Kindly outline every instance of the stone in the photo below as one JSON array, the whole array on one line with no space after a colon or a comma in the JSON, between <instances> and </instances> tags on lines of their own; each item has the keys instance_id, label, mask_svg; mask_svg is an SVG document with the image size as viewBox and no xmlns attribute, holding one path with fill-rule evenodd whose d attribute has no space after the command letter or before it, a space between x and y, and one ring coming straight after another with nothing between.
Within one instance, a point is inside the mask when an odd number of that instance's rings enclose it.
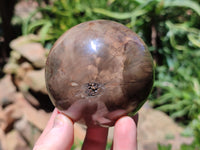
<instances>
[{"instance_id":1,"label":"stone","mask_svg":"<svg viewBox=\"0 0 200 150\"><path fill-rule=\"evenodd\" d=\"M20 66L24 71L25 72L32 70L33 70L33 68L31 64L27 62L23 62Z\"/></svg>"},{"instance_id":2,"label":"stone","mask_svg":"<svg viewBox=\"0 0 200 150\"><path fill-rule=\"evenodd\" d=\"M7 107L9 105L14 103L15 101L15 96L16 92L10 94L9 95L4 98L3 98L1 103L2 107Z\"/></svg>"},{"instance_id":3,"label":"stone","mask_svg":"<svg viewBox=\"0 0 200 150\"><path fill-rule=\"evenodd\" d=\"M22 136L29 144L29 145L33 146L36 142L39 137L41 133L41 131L37 128L31 124L29 123L25 117L22 118L16 122L15 123L14 127ZM39 122L39 119L38 120Z\"/></svg>"},{"instance_id":4,"label":"stone","mask_svg":"<svg viewBox=\"0 0 200 150\"><path fill-rule=\"evenodd\" d=\"M11 55L9 59L7 64L5 65L3 69L4 73L8 74L12 74L17 75L18 78L23 78L24 74L29 70L33 70L33 68L31 64L27 62L21 62L19 61L21 57L21 54L19 52L12 50L11 53Z\"/></svg>"},{"instance_id":5,"label":"stone","mask_svg":"<svg viewBox=\"0 0 200 150\"><path fill-rule=\"evenodd\" d=\"M22 114L17 105L15 104L17 103L14 103L10 105L5 108L6 109L1 110L0 118L1 120L0 124L0 128L5 132L7 132L12 129L12 124L13 126L14 122L20 118L21 118Z\"/></svg>"},{"instance_id":6,"label":"stone","mask_svg":"<svg viewBox=\"0 0 200 150\"><path fill-rule=\"evenodd\" d=\"M10 62L6 64L3 69L3 72L7 74L16 74L19 68L19 65L15 63Z\"/></svg>"},{"instance_id":7,"label":"stone","mask_svg":"<svg viewBox=\"0 0 200 150\"><path fill-rule=\"evenodd\" d=\"M40 69L42 70L32 70L27 72L24 78L24 81L27 86L31 89L37 92L42 92L46 94L47 94L45 80L44 76L45 72L44 69Z\"/></svg>"},{"instance_id":8,"label":"stone","mask_svg":"<svg viewBox=\"0 0 200 150\"><path fill-rule=\"evenodd\" d=\"M26 142L25 142L18 132L15 130L13 130L7 134L6 137L6 150L31 150L31 148L27 146Z\"/></svg>"},{"instance_id":9,"label":"stone","mask_svg":"<svg viewBox=\"0 0 200 150\"><path fill-rule=\"evenodd\" d=\"M33 68L30 63L26 62L23 62L19 67L16 73L15 79L14 82L15 80L15 85L17 86L19 90L23 92L27 92L29 89L29 85L26 84L24 80L25 77L27 73L28 72L32 70L33 70Z\"/></svg>"},{"instance_id":10,"label":"stone","mask_svg":"<svg viewBox=\"0 0 200 150\"><path fill-rule=\"evenodd\" d=\"M19 69L18 69L16 74L18 78L19 78L23 79L27 72L31 70L33 70L33 68L30 63L26 62L23 62L19 67Z\"/></svg>"},{"instance_id":11,"label":"stone","mask_svg":"<svg viewBox=\"0 0 200 150\"><path fill-rule=\"evenodd\" d=\"M20 111L22 113L26 120L30 121L29 122L40 130L43 131L46 126L46 124L50 117L50 113L47 113L43 110L38 110L31 106L24 97L21 93L18 93L16 96L16 102L17 102L16 104L19 109L17 110Z\"/></svg>"},{"instance_id":12,"label":"stone","mask_svg":"<svg viewBox=\"0 0 200 150\"><path fill-rule=\"evenodd\" d=\"M12 49L18 52L25 58L31 62L35 67L40 68L44 67L45 65L46 58L45 55L45 51L46 51L40 43L34 42L33 43L33 39L37 38L36 36L30 35L28 36L22 36L12 41L10 45Z\"/></svg>"},{"instance_id":13,"label":"stone","mask_svg":"<svg viewBox=\"0 0 200 150\"><path fill-rule=\"evenodd\" d=\"M31 94L28 92L23 92L23 95L28 102L33 106L37 108L41 105L40 104L38 100Z\"/></svg>"},{"instance_id":14,"label":"stone","mask_svg":"<svg viewBox=\"0 0 200 150\"><path fill-rule=\"evenodd\" d=\"M6 63L3 69L3 72L7 74L16 74L19 68L18 60L21 58L20 52L19 54L17 51L13 51L13 49L10 54L9 61L8 59L7 65Z\"/></svg>"},{"instance_id":15,"label":"stone","mask_svg":"<svg viewBox=\"0 0 200 150\"><path fill-rule=\"evenodd\" d=\"M6 136L4 131L0 128L0 150L6 150Z\"/></svg>"},{"instance_id":16,"label":"stone","mask_svg":"<svg viewBox=\"0 0 200 150\"><path fill-rule=\"evenodd\" d=\"M174 135L174 138L168 139L162 142L159 143L162 145L170 145L168 144L172 145L172 146L171 150L179 150L182 144L184 144L188 145L192 144L192 143L194 139L193 137L186 137L182 136L179 132L179 134Z\"/></svg>"},{"instance_id":17,"label":"stone","mask_svg":"<svg viewBox=\"0 0 200 150\"><path fill-rule=\"evenodd\" d=\"M15 78L15 83L18 88L22 93L27 92L28 92L29 88L29 86L24 82L25 81L19 78Z\"/></svg>"},{"instance_id":18,"label":"stone","mask_svg":"<svg viewBox=\"0 0 200 150\"><path fill-rule=\"evenodd\" d=\"M50 52L47 59L45 76L47 88L51 99L53 103L57 108L68 116L74 121L78 121L89 126L97 125L104 126L113 126L117 119L126 114L137 112L146 100L152 88L154 76L154 67L152 57L145 44L139 36L131 30L125 26L116 22L107 20L96 20L79 24L65 32L55 43Z\"/></svg>"},{"instance_id":19,"label":"stone","mask_svg":"<svg viewBox=\"0 0 200 150\"><path fill-rule=\"evenodd\" d=\"M138 131L138 149L141 150L157 150L157 147L158 143L164 143L165 145L170 144L172 144L172 150L176 150L179 149L180 145L184 143L185 143L187 140L191 142L191 138L187 138L181 137L181 133L183 132L183 128L177 125L169 116L162 112L158 110L153 109L144 105L145 106L141 108L139 112ZM173 140L167 139L165 138L168 136L174 136ZM179 140L182 139L181 141Z\"/></svg>"},{"instance_id":20,"label":"stone","mask_svg":"<svg viewBox=\"0 0 200 150\"><path fill-rule=\"evenodd\" d=\"M4 133L5 126L6 121L5 123L5 117L3 113L3 109L4 108L0 107L0 131L3 131Z\"/></svg>"},{"instance_id":21,"label":"stone","mask_svg":"<svg viewBox=\"0 0 200 150\"><path fill-rule=\"evenodd\" d=\"M13 83L11 77L11 75L7 75L3 77L0 81L0 92L1 90L0 95L0 105L4 105L5 103L9 103L6 98L10 95L16 92L16 88Z\"/></svg>"},{"instance_id":22,"label":"stone","mask_svg":"<svg viewBox=\"0 0 200 150\"><path fill-rule=\"evenodd\" d=\"M22 19L23 20L28 18L29 17L31 16L29 15L39 7L39 3L38 5L37 1L31 1L33 0L29 1L25 1L21 0L23 1L18 1L18 2L15 6L15 16L16 16ZM37 13L36 16L33 16L34 19L37 19L42 17L40 13ZM42 1L41 2L42 4Z\"/></svg>"}]
</instances>

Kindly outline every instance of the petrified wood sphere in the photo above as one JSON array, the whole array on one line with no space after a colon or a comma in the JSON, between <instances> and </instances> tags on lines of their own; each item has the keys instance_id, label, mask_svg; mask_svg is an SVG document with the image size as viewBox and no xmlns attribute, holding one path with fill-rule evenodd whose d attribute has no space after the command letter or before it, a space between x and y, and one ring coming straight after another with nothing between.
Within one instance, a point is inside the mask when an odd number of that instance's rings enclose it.
<instances>
[{"instance_id":1,"label":"petrified wood sphere","mask_svg":"<svg viewBox=\"0 0 200 150\"><path fill-rule=\"evenodd\" d=\"M152 58L144 42L131 30L123 25L112 21L104 20L96 20L82 23L70 29L60 37L54 45L49 54L46 65L46 85L51 100L56 107L63 113L71 118L72 120L81 122L89 126L95 125L106 126L112 126L118 118L124 115L136 113L139 108L143 105L152 89L154 73Z\"/></svg>"}]
</instances>

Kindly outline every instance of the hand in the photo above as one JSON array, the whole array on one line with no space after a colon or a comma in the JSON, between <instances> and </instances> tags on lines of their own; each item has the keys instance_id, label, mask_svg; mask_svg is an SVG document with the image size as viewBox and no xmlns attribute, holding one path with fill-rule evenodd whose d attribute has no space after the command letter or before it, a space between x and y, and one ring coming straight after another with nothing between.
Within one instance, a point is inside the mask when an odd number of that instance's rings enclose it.
<instances>
[{"instance_id":1,"label":"hand","mask_svg":"<svg viewBox=\"0 0 200 150\"><path fill-rule=\"evenodd\" d=\"M74 129L73 122L67 117L60 113L59 114L57 109L55 109L45 129L39 138L34 147L33 150L70 150L73 144L74 136ZM137 118L137 114L133 119L127 116L125 116L119 119L115 124L114 133L113 144L111 149L114 150L137 150L137 135L136 130ZM108 128L98 127L94 127L92 128L88 128L87 131L84 143L82 149L83 150L105 150L107 139L108 132Z\"/></svg>"}]
</instances>

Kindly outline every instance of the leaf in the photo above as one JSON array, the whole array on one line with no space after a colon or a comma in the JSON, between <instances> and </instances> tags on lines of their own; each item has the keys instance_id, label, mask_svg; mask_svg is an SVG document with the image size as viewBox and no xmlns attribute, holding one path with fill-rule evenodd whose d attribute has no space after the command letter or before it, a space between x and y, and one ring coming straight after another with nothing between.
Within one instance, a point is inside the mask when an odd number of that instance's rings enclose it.
<instances>
[{"instance_id":1,"label":"leaf","mask_svg":"<svg viewBox=\"0 0 200 150\"><path fill-rule=\"evenodd\" d=\"M46 22L46 23L41 29L39 33L39 35L41 38L42 43L44 44L44 43L46 39L47 34L49 30L52 25L50 21Z\"/></svg>"},{"instance_id":2,"label":"leaf","mask_svg":"<svg viewBox=\"0 0 200 150\"><path fill-rule=\"evenodd\" d=\"M172 118L175 118L183 116L187 114L189 109L190 109L190 106L186 106L188 107L184 107L178 111L175 112L170 115Z\"/></svg>"},{"instance_id":3,"label":"leaf","mask_svg":"<svg viewBox=\"0 0 200 150\"><path fill-rule=\"evenodd\" d=\"M174 6L175 7L185 7L193 9L200 17L200 5L197 3L191 0L165 0L164 2L164 6L165 8Z\"/></svg>"},{"instance_id":4,"label":"leaf","mask_svg":"<svg viewBox=\"0 0 200 150\"><path fill-rule=\"evenodd\" d=\"M29 23L33 16L35 16L39 11L39 9L37 9L31 13L30 14L28 18L24 20L22 27L22 33L23 35L27 35L29 32L28 33Z\"/></svg>"},{"instance_id":5,"label":"leaf","mask_svg":"<svg viewBox=\"0 0 200 150\"><path fill-rule=\"evenodd\" d=\"M163 105L159 107L157 107L157 109L165 112L169 111L173 111L177 109L176 105L172 104L166 104L164 105Z\"/></svg>"},{"instance_id":6,"label":"leaf","mask_svg":"<svg viewBox=\"0 0 200 150\"><path fill-rule=\"evenodd\" d=\"M35 29L40 27L41 26L45 25L48 21L49 20L40 19L42 20L38 20L30 24L28 28L28 33L30 33L34 31Z\"/></svg>"},{"instance_id":7,"label":"leaf","mask_svg":"<svg viewBox=\"0 0 200 150\"><path fill-rule=\"evenodd\" d=\"M196 46L200 48L200 34L198 35L192 34L188 34L188 38L191 43Z\"/></svg>"},{"instance_id":8,"label":"leaf","mask_svg":"<svg viewBox=\"0 0 200 150\"><path fill-rule=\"evenodd\" d=\"M133 16L133 12L119 13L121 12L113 12L105 9L99 8L95 8L94 7L93 12L101 14L112 18L124 20L122 19L128 19L132 17ZM140 12L140 14L144 14L146 12ZM134 15L136 15L135 13Z\"/></svg>"},{"instance_id":9,"label":"leaf","mask_svg":"<svg viewBox=\"0 0 200 150\"><path fill-rule=\"evenodd\" d=\"M164 104L170 101L171 99L172 101L173 95L174 94L168 93L165 94L161 96L153 102L155 105L159 105Z\"/></svg>"},{"instance_id":10,"label":"leaf","mask_svg":"<svg viewBox=\"0 0 200 150\"><path fill-rule=\"evenodd\" d=\"M200 82L195 78L192 80L194 87L193 89L197 96L200 98Z\"/></svg>"},{"instance_id":11,"label":"leaf","mask_svg":"<svg viewBox=\"0 0 200 150\"><path fill-rule=\"evenodd\" d=\"M161 145L159 142L158 145L158 150L171 150L172 149L172 145L171 144L167 145Z\"/></svg>"},{"instance_id":12,"label":"leaf","mask_svg":"<svg viewBox=\"0 0 200 150\"><path fill-rule=\"evenodd\" d=\"M167 20L166 25L169 29L168 36L170 40L171 45L176 49L179 50L183 50L187 51L189 48L189 47L184 45L185 44L183 41L183 45L178 44L177 45L176 39L176 35L181 34L179 33L184 33L189 40L192 44L198 47L200 47L200 30L197 30L199 29L189 27L188 24L184 23L178 24L174 24L170 21L168 21Z\"/></svg>"},{"instance_id":13,"label":"leaf","mask_svg":"<svg viewBox=\"0 0 200 150\"><path fill-rule=\"evenodd\" d=\"M144 14L148 12L143 8L146 6L148 6L149 3L153 2L153 0L148 0L147 2L146 0L144 4L144 2L137 7L131 12L123 12L125 13L118 12L114 12L101 8L95 8L91 10L96 13L97 13L113 18L122 20L126 19L130 19L130 17L133 21L135 17L136 19L136 17L144 15Z\"/></svg>"}]
</instances>

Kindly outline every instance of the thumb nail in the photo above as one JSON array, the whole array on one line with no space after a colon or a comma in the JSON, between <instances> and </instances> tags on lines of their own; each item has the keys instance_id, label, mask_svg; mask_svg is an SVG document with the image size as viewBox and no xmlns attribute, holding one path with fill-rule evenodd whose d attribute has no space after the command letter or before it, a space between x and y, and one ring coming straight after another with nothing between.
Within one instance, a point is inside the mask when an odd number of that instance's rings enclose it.
<instances>
[{"instance_id":1,"label":"thumb nail","mask_svg":"<svg viewBox=\"0 0 200 150\"><path fill-rule=\"evenodd\" d=\"M58 127L65 126L68 122L69 124L69 119L65 116L62 114L57 114L57 116L55 118L53 127Z\"/></svg>"}]
</instances>

